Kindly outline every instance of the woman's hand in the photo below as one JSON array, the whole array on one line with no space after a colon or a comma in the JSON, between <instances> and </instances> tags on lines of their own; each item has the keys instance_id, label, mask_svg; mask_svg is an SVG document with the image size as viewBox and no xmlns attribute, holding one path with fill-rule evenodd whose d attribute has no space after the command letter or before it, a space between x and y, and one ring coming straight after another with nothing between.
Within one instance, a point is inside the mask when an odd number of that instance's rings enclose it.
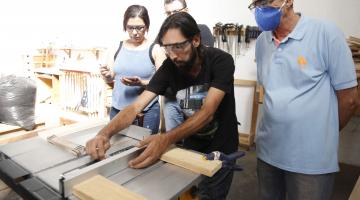
<instances>
[{"instance_id":1,"label":"woman's hand","mask_svg":"<svg viewBox=\"0 0 360 200\"><path fill-rule=\"evenodd\" d=\"M106 82L109 83L113 82L113 76L111 71L107 65L100 65L100 72Z\"/></svg>"},{"instance_id":2,"label":"woman's hand","mask_svg":"<svg viewBox=\"0 0 360 200\"><path fill-rule=\"evenodd\" d=\"M144 84L140 77L135 76L133 77L123 77L122 76L121 81L124 85L131 86L144 86Z\"/></svg>"}]
</instances>

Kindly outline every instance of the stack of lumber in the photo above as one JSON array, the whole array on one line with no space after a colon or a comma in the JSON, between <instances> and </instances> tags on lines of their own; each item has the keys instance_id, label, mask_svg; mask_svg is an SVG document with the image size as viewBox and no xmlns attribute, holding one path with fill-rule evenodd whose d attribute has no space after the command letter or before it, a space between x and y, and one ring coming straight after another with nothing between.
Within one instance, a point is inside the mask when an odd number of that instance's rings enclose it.
<instances>
[{"instance_id":1,"label":"stack of lumber","mask_svg":"<svg viewBox=\"0 0 360 200\"><path fill-rule=\"evenodd\" d=\"M356 69L356 73L359 85L360 85L360 38L358 38L350 36L348 40L348 43L352 53L355 64ZM360 116L360 108L357 108L356 112L355 110L355 115ZM360 95L360 87L358 87L359 97Z\"/></svg>"},{"instance_id":2,"label":"stack of lumber","mask_svg":"<svg viewBox=\"0 0 360 200\"><path fill-rule=\"evenodd\" d=\"M350 36L347 41L348 41L348 43L352 53L354 61L356 64L360 64L360 38L358 38Z\"/></svg>"}]
</instances>

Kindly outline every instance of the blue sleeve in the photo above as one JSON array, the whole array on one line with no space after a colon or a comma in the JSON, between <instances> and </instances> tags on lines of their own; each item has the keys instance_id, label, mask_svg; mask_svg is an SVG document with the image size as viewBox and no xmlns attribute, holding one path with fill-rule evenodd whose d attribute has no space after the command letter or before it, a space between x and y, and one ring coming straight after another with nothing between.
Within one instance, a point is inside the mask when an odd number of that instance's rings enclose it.
<instances>
[{"instance_id":1,"label":"blue sleeve","mask_svg":"<svg viewBox=\"0 0 360 200\"><path fill-rule=\"evenodd\" d=\"M335 90L340 90L355 87L357 83L355 68L354 62L352 58L352 54L343 34L335 25L331 24L327 24L326 32L328 49L327 69L330 77L331 83Z\"/></svg>"}]
</instances>

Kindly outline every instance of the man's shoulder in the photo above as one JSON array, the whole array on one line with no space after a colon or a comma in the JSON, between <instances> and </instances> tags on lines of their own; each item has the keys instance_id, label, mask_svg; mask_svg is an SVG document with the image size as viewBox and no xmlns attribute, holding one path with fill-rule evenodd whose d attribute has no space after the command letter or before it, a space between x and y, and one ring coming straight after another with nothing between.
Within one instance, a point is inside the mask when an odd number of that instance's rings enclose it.
<instances>
[{"instance_id":1,"label":"man's shoulder","mask_svg":"<svg viewBox=\"0 0 360 200\"><path fill-rule=\"evenodd\" d=\"M323 32L323 31L328 32L341 32L340 30L334 22L324 19L308 17L309 16L300 16L303 18L304 24L309 30Z\"/></svg>"},{"instance_id":2,"label":"man's shoulder","mask_svg":"<svg viewBox=\"0 0 360 200\"><path fill-rule=\"evenodd\" d=\"M207 25L203 24L198 24L198 27L200 31L202 43L203 44L207 46L213 47L214 45L214 38L210 29Z\"/></svg>"},{"instance_id":3,"label":"man's shoulder","mask_svg":"<svg viewBox=\"0 0 360 200\"><path fill-rule=\"evenodd\" d=\"M205 24L197 24L199 29L201 30L199 31L207 31L211 32L210 28Z\"/></svg>"},{"instance_id":4,"label":"man's shoulder","mask_svg":"<svg viewBox=\"0 0 360 200\"><path fill-rule=\"evenodd\" d=\"M232 70L235 66L233 57L228 53L220 49L211 47L206 47L205 54L205 60L204 64L214 70L218 69L219 68Z\"/></svg>"}]
</instances>

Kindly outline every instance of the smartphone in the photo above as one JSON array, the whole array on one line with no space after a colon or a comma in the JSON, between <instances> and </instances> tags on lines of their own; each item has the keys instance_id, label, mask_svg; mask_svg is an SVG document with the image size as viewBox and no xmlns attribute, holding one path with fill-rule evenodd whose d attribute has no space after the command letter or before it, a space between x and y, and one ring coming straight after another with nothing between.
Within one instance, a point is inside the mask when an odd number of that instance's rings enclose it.
<instances>
[{"instance_id":1,"label":"smartphone","mask_svg":"<svg viewBox=\"0 0 360 200\"><path fill-rule=\"evenodd\" d=\"M138 81L139 79L139 77L134 76L132 77L122 77L124 78L131 81Z\"/></svg>"}]
</instances>

